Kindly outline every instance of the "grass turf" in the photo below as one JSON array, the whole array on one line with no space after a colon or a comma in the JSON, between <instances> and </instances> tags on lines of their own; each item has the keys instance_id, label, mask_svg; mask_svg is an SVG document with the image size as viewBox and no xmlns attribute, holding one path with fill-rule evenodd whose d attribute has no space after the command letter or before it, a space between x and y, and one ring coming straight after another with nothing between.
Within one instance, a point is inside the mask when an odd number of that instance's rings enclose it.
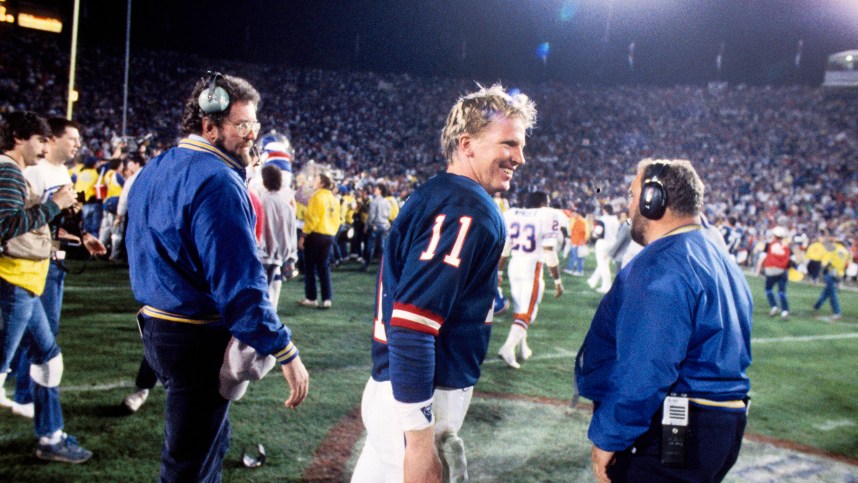
<instances>
[{"instance_id":1,"label":"grass turf","mask_svg":"<svg viewBox=\"0 0 858 483\"><path fill-rule=\"evenodd\" d=\"M41 462L35 458L32 422L4 412L0 416L0 481L152 481L157 473L163 433L164 390L158 386L138 414L127 416L118 405L131 389L143 350L133 317L138 307L129 290L127 269L98 262L69 262L73 272L67 278L59 341L67 364L61 392L67 431L96 453L92 461L80 466ZM286 383L275 372L251 387L245 397L231 407L232 444L224 465L224 481L299 481L330 429L359 405L362 389L369 374L371 317L375 276L357 271L358 264L347 264L334 272L334 309L326 311L300 307L294 302L304 297L300 281L284 283L279 312L291 329L311 377L311 394L295 412L281 406L287 395ZM802 283L789 285L791 319L769 318L761 278L749 277L756 304L753 339L754 362L750 369L753 401L748 431L810 446L858 459L858 387L854 383L858 339L848 334L858 334L858 296L854 291L840 290L843 319L836 323L814 320L810 309L822 287ZM494 356L506 336L512 318L508 313L496 319L492 341L477 391L568 400L572 395L572 362L601 296L586 287L585 278L564 276L567 293L559 300L547 293L528 340L536 355L518 371L510 370ZM532 439L545 446L544 456L509 474L502 466L489 465L500 479L552 480L552 475L586 473L590 463L561 448L589 445L583 433L565 431L561 417L533 418ZM474 440L488 446L481 453L503 461L503 421L490 424L492 434L480 436L486 418L514 415L519 403L491 401L476 403L462 432L467 432L473 418ZM265 465L250 471L240 466L241 450L263 443L269 456ZM829 335L831 339L788 340L784 338Z\"/></svg>"}]
</instances>

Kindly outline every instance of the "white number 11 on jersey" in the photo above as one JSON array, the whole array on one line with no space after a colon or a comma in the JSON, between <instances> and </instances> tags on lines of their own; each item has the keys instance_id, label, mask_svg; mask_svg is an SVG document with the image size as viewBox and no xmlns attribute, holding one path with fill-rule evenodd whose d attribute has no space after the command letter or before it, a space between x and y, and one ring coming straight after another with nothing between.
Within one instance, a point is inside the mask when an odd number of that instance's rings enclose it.
<instances>
[{"instance_id":1,"label":"white number 11 on jersey","mask_svg":"<svg viewBox=\"0 0 858 483\"><path fill-rule=\"evenodd\" d=\"M459 217L460 228L456 240L449 254L444 257L443 262L458 268L461 262L459 256L463 247L472 219L468 216ZM441 214L436 217L432 230L432 237L426 250L422 252L419 259L423 261L427 261L433 259L441 236L441 231L442 225L447 216L443 214Z\"/></svg>"}]
</instances>

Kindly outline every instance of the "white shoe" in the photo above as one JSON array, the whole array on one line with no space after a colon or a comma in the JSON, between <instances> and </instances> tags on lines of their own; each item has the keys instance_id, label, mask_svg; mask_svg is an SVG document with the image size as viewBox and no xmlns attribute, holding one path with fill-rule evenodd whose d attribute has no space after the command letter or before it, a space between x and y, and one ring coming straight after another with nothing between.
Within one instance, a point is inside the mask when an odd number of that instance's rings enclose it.
<instances>
[{"instance_id":1,"label":"white shoe","mask_svg":"<svg viewBox=\"0 0 858 483\"><path fill-rule=\"evenodd\" d=\"M144 404L149 394L149 389L141 389L128 395L123 401L123 405L129 410L133 413L138 411L140 407Z\"/></svg>"},{"instance_id":2,"label":"white shoe","mask_svg":"<svg viewBox=\"0 0 858 483\"><path fill-rule=\"evenodd\" d=\"M597 292L601 294L606 294L609 292L610 288L611 287L601 287L598 289L596 289Z\"/></svg>"},{"instance_id":3,"label":"white shoe","mask_svg":"<svg viewBox=\"0 0 858 483\"><path fill-rule=\"evenodd\" d=\"M769 312L769 316L776 316L779 311L778 307L771 307L770 311Z\"/></svg>"},{"instance_id":4,"label":"white shoe","mask_svg":"<svg viewBox=\"0 0 858 483\"><path fill-rule=\"evenodd\" d=\"M319 305L317 300L314 300L304 299L298 302L299 305L306 307L318 307Z\"/></svg>"},{"instance_id":5,"label":"white shoe","mask_svg":"<svg viewBox=\"0 0 858 483\"><path fill-rule=\"evenodd\" d=\"M332 307L332 303L331 300L324 300L323 303L320 308L325 309L329 309Z\"/></svg>"},{"instance_id":6,"label":"white shoe","mask_svg":"<svg viewBox=\"0 0 858 483\"><path fill-rule=\"evenodd\" d=\"M518 348L518 357L523 361L527 361L531 357L533 353L531 349L523 341Z\"/></svg>"},{"instance_id":7,"label":"white shoe","mask_svg":"<svg viewBox=\"0 0 858 483\"><path fill-rule=\"evenodd\" d=\"M514 369L520 369L520 366L516 360L515 355L512 348L510 348L507 346L502 346L497 355L510 367Z\"/></svg>"},{"instance_id":8,"label":"white shoe","mask_svg":"<svg viewBox=\"0 0 858 483\"><path fill-rule=\"evenodd\" d=\"M597 280L588 279L587 283L590 288L592 289L596 289L596 286L598 282Z\"/></svg>"},{"instance_id":9,"label":"white shoe","mask_svg":"<svg viewBox=\"0 0 858 483\"><path fill-rule=\"evenodd\" d=\"M34 417L34 403L20 404L13 402L11 408L12 414L14 415L21 416L26 418L33 419Z\"/></svg>"},{"instance_id":10,"label":"white shoe","mask_svg":"<svg viewBox=\"0 0 858 483\"><path fill-rule=\"evenodd\" d=\"M5 391L1 386L0 388L0 407L9 408L13 407L14 403L15 404L13 400L7 398Z\"/></svg>"},{"instance_id":11,"label":"white shoe","mask_svg":"<svg viewBox=\"0 0 858 483\"><path fill-rule=\"evenodd\" d=\"M788 318L789 314L790 313L786 310L785 310L781 312L781 318L786 319Z\"/></svg>"}]
</instances>

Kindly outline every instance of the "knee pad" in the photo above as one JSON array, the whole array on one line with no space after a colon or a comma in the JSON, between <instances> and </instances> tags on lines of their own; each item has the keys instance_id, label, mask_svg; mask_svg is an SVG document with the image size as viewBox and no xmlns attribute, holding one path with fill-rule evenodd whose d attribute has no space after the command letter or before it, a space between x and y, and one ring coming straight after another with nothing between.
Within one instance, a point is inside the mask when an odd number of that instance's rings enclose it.
<instances>
[{"instance_id":1,"label":"knee pad","mask_svg":"<svg viewBox=\"0 0 858 483\"><path fill-rule=\"evenodd\" d=\"M31 364L30 369L30 376L35 383L45 387L50 388L59 386L64 368L62 355L61 353L46 362L41 364Z\"/></svg>"}]
</instances>

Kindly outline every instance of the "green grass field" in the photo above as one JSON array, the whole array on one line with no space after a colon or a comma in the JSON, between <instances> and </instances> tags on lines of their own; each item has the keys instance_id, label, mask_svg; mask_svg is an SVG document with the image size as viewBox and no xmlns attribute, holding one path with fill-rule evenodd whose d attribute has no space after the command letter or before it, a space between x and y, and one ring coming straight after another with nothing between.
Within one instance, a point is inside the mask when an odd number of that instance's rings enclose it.
<instances>
[{"instance_id":1,"label":"green grass field","mask_svg":"<svg viewBox=\"0 0 858 483\"><path fill-rule=\"evenodd\" d=\"M126 269L99 262L71 262L72 273L67 277L60 335L66 366L62 387L62 398L67 430L96 454L90 462L80 466L41 462L34 457L33 422L4 412L0 416L0 481L153 481L157 476L163 429L164 390L158 386L138 414L127 415L118 405L131 388L143 350L133 317L138 307L130 292ZM293 412L281 406L288 393L283 379L274 373L252 386L245 397L231 407L232 445L224 466L224 481L347 480L356 431L343 431L343 424L358 406L368 374L374 275L357 272L353 263L334 272L334 309L327 311L298 307L295 302L304 296L301 282L284 283L279 312L291 329L311 377L311 394L302 406ZM584 278L564 276L567 292L559 301L547 296L540 308L539 319L528 336L535 355L518 371L510 370L494 356L506 336L511 320L509 314L496 319L492 343L473 405L463 429L474 481L579 481L589 476L589 443L586 439L587 410L570 408L573 360L601 296L586 287ZM760 278L749 278L757 306L753 333L752 404L748 433L792 442L856 461L858 453L858 385L854 382L858 356L858 292L840 289L843 318L836 323L812 319L811 307L821 288L802 283L788 286L792 314L788 321L768 317ZM240 465L242 448L264 444L269 458L263 467L249 471ZM331 441L342 446L332 451Z\"/></svg>"}]
</instances>

